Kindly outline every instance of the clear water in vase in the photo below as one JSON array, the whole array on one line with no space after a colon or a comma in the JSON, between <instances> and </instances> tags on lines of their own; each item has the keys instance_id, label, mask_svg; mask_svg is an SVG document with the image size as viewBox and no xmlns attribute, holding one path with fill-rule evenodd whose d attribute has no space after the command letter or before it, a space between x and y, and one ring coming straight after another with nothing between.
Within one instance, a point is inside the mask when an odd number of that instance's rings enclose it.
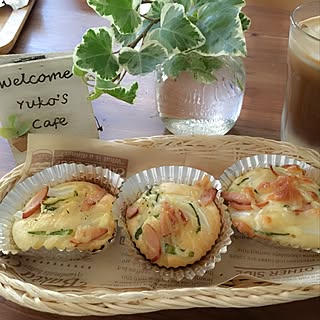
<instances>
[{"instance_id":1,"label":"clear water in vase","mask_svg":"<svg viewBox=\"0 0 320 320\"><path fill-rule=\"evenodd\" d=\"M217 80L210 84L203 84L198 82L193 79L192 75L186 72L182 74L176 79L165 78L162 74L158 74L156 92L158 113L167 129L174 134L179 135L194 135L198 134L217 135L222 135L228 132L235 124L240 114L243 100L245 83L245 71L241 58L223 57L224 61L224 66L215 73Z\"/></svg>"}]
</instances>

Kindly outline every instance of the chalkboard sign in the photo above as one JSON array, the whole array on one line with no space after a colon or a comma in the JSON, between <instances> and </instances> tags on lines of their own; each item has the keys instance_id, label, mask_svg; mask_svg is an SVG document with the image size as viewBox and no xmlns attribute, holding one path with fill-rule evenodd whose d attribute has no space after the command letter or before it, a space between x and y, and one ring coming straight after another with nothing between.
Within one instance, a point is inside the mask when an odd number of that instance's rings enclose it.
<instances>
[{"instance_id":1,"label":"chalkboard sign","mask_svg":"<svg viewBox=\"0 0 320 320\"><path fill-rule=\"evenodd\" d=\"M11 55L4 58L0 58L0 121L3 127L8 126L8 121L14 117L21 123L29 123L30 127L30 133L65 133L72 134L79 137L97 138L98 136L93 110L90 102L87 98L89 93L87 86L80 77L73 75L72 70L72 56L68 55L49 56L43 55L22 56L20 55L15 57ZM20 152L13 147L14 156L22 157L18 153Z\"/></svg>"}]
</instances>

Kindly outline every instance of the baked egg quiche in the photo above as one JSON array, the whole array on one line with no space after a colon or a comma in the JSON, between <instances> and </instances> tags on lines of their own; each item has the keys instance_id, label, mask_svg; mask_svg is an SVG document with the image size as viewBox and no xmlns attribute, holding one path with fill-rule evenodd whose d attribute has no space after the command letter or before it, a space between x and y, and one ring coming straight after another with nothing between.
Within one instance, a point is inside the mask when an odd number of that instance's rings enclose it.
<instances>
[{"instance_id":1,"label":"baked egg quiche","mask_svg":"<svg viewBox=\"0 0 320 320\"><path fill-rule=\"evenodd\" d=\"M77 248L81 251L91 251L99 249L109 240L115 235L115 224L112 213L112 207L115 197L104 189L97 185L89 182L81 181L72 181L59 184L53 187L45 186L36 193L17 214L12 229L13 239L18 248L25 251L31 248L36 249L43 247L47 249L72 250Z\"/></svg>"},{"instance_id":2,"label":"baked egg quiche","mask_svg":"<svg viewBox=\"0 0 320 320\"><path fill-rule=\"evenodd\" d=\"M193 263L202 258L212 247L219 236L221 225L221 220L220 211L215 202L217 190L213 188L207 176L205 176L202 180L192 185L181 184L172 182L164 182L158 185L153 186L142 194L126 211L126 225L129 233L133 241L142 254L153 263L162 267L173 268L185 266Z\"/></svg>"},{"instance_id":3,"label":"baked egg quiche","mask_svg":"<svg viewBox=\"0 0 320 320\"><path fill-rule=\"evenodd\" d=\"M307 177L304 170L297 165L285 165L281 166L272 166L265 168L255 168L236 178L227 190L221 193L226 202L230 213L233 225L241 232L252 238L257 237L269 239L284 245L308 249L320 249L320 186L311 177Z\"/></svg>"}]
</instances>

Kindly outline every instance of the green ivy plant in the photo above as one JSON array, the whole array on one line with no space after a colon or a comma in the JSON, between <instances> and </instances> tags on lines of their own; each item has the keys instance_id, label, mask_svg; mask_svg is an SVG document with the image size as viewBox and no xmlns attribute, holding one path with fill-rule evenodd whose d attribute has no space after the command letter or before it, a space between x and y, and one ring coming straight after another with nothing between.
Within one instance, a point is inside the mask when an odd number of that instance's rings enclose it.
<instances>
[{"instance_id":1,"label":"green ivy plant","mask_svg":"<svg viewBox=\"0 0 320 320\"><path fill-rule=\"evenodd\" d=\"M138 83L134 82L127 88L120 84L127 73L134 75L142 75L153 72L159 68L169 77L175 78L183 71L190 71L195 79L204 83L210 83L215 80L214 71L221 67L219 56L236 56L245 57L247 53L244 32L249 28L250 20L242 11L246 1L240 0L87 0L88 5L99 15L106 18L110 21L110 26L90 29L83 35L82 42L75 48L73 73L82 77L93 87L89 99L95 99L104 94L108 94L129 103L133 103L138 89Z\"/></svg>"},{"instance_id":2,"label":"green ivy plant","mask_svg":"<svg viewBox=\"0 0 320 320\"><path fill-rule=\"evenodd\" d=\"M3 127L0 128L0 136L7 139L12 139L20 137L24 135L30 130L32 126L31 121L25 121L23 122L18 119L17 115L10 115L7 120Z\"/></svg>"}]
</instances>

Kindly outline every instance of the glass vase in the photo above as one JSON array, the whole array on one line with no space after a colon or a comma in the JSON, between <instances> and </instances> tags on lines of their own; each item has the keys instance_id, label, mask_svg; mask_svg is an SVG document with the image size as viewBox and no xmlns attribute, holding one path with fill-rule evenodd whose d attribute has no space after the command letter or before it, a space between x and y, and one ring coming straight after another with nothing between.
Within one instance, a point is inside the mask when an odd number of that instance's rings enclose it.
<instances>
[{"instance_id":1,"label":"glass vase","mask_svg":"<svg viewBox=\"0 0 320 320\"><path fill-rule=\"evenodd\" d=\"M246 76L242 58L237 57L221 56L222 67L215 71L216 80L210 84L206 84L196 81L190 72L183 72L175 79L167 77L160 69L157 73L156 86L156 102L158 113L164 124L167 129L174 134L179 135L195 135L199 134L214 135L223 135L229 131L235 124L239 116L241 111L244 93Z\"/></svg>"}]
</instances>

